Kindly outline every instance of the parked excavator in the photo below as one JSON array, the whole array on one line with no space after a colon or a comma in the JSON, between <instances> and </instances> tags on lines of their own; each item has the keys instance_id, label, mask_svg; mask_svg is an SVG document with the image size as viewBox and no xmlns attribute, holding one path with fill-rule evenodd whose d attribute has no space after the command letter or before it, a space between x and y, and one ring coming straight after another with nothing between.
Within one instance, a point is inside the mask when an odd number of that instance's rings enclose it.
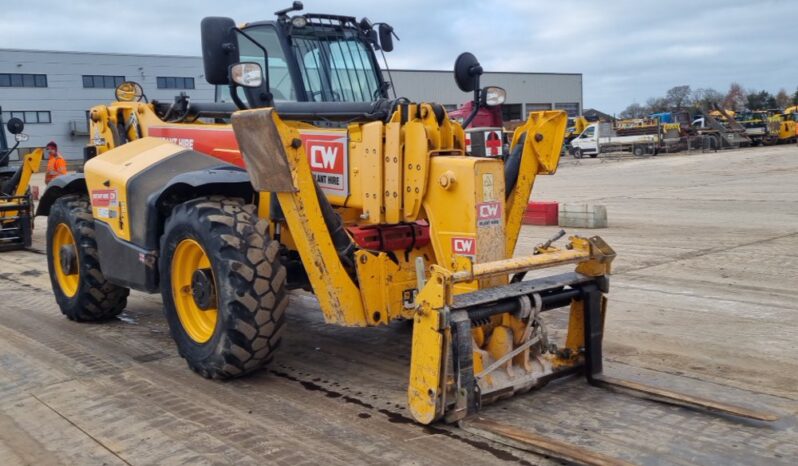
<instances>
[{"instance_id":1,"label":"parked excavator","mask_svg":"<svg viewBox=\"0 0 798 466\"><path fill-rule=\"evenodd\" d=\"M389 25L341 15L291 13L302 9L298 2L276 13L277 19L239 25L229 18L206 17L201 24L204 74L210 84L226 88L235 105L195 103L183 96L170 103L148 102L140 86L125 82L117 91L118 102L90 109L91 132L84 172L57 178L43 195L37 214L48 216L47 257L54 296L64 315L76 321L104 321L122 312L130 289L161 294L172 338L189 367L206 378L227 379L266 368L280 344L290 289L312 290L327 323L355 327L381 326L400 319L414 322L407 394L409 410L419 424L471 420L483 404L543 386L553 379L581 372L593 385L619 387L675 403L761 420L774 420L772 415L614 378L603 374L602 340L614 250L599 237L570 236L565 247L555 247L556 237L539 245L532 256L515 257L521 222L535 179L556 172L568 117L561 111L533 112L515 132L506 158L475 156L467 152L463 125L451 120L441 104L389 97L390 83L384 80L375 52L393 50L393 31ZM461 91L473 94L473 112L502 90L480 86L481 65L471 53L462 53L454 64L454 79ZM570 309L565 340L555 341L542 315L560 307ZM542 451L572 461L602 460L579 447L550 443ZM525 281L526 272L571 264L575 270Z\"/></svg>"}]
</instances>

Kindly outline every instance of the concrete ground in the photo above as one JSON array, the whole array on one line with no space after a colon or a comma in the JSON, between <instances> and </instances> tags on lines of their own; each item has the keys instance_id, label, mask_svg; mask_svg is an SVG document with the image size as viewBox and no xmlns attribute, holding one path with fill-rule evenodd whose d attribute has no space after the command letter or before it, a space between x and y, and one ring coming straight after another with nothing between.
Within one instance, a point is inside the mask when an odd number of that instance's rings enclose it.
<instances>
[{"instance_id":1,"label":"concrete ground","mask_svg":"<svg viewBox=\"0 0 798 466\"><path fill-rule=\"evenodd\" d=\"M556 176L539 178L532 198L605 204L611 227L581 234L599 234L618 252L612 281L605 343L606 373L773 411L782 418L773 424L749 422L673 407L589 386L578 377L483 408L481 416L570 442L639 464L795 464L798 456L798 150L794 145L703 154L681 154L642 159L564 160ZM404 406L411 328L402 322L380 329L345 329L324 325L313 297L298 294L293 296L285 342L271 371L229 382L206 381L188 370L169 337L159 297L133 293L126 311L115 321L97 325L73 323L62 317L52 298L44 254L25 251L0 254L0 464L437 464L552 463L547 459L446 425L423 427L412 423ZM517 254L526 254L558 228L525 226ZM35 249L42 249L44 223L38 219ZM562 319L555 315L550 319L556 328Z\"/></svg>"}]
</instances>

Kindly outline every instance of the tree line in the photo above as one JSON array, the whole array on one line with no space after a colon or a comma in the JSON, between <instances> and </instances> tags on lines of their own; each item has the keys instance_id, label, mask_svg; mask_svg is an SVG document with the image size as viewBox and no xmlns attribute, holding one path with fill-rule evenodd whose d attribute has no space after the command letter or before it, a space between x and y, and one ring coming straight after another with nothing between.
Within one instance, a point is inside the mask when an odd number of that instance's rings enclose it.
<instances>
[{"instance_id":1,"label":"tree line","mask_svg":"<svg viewBox=\"0 0 798 466\"><path fill-rule=\"evenodd\" d=\"M784 109L792 105L798 105L798 88L792 96L783 88L774 95L765 90L746 90L738 83L732 83L729 89L725 94L712 88L699 88L694 90L688 85L676 86L668 90L664 96L649 98L645 104L632 103L618 115L622 118L642 118L650 114L674 110L700 110L710 107L715 104L734 111L770 109Z\"/></svg>"}]
</instances>

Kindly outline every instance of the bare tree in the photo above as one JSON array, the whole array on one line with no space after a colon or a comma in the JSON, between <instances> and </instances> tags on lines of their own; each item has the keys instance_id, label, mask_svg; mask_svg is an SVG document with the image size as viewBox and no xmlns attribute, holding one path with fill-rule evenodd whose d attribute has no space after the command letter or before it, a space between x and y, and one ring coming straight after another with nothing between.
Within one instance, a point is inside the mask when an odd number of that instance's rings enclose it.
<instances>
[{"instance_id":1,"label":"bare tree","mask_svg":"<svg viewBox=\"0 0 798 466\"><path fill-rule=\"evenodd\" d=\"M724 98L723 105L726 109L730 109L736 111L740 111L744 109L747 103L746 94L742 86L738 83L734 82L730 86L729 90Z\"/></svg>"},{"instance_id":2,"label":"bare tree","mask_svg":"<svg viewBox=\"0 0 798 466\"><path fill-rule=\"evenodd\" d=\"M723 101L725 97L723 93L711 88L698 88L692 94L692 103L693 107L703 110L706 107L710 107L714 104L720 105Z\"/></svg>"},{"instance_id":3,"label":"bare tree","mask_svg":"<svg viewBox=\"0 0 798 466\"><path fill-rule=\"evenodd\" d=\"M778 91L775 97L777 107L782 110L790 106L791 100L790 96L789 96L784 88L783 88Z\"/></svg>"},{"instance_id":4,"label":"bare tree","mask_svg":"<svg viewBox=\"0 0 798 466\"><path fill-rule=\"evenodd\" d=\"M629 118L642 118L647 114L646 110L643 106L638 103L631 103L627 108L620 112L619 117L624 119Z\"/></svg>"},{"instance_id":5,"label":"bare tree","mask_svg":"<svg viewBox=\"0 0 798 466\"><path fill-rule=\"evenodd\" d=\"M654 97L648 99L646 103L647 109L649 113L655 113L664 112L669 110L669 103L667 99L662 97L652 98Z\"/></svg>"},{"instance_id":6,"label":"bare tree","mask_svg":"<svg viewBox=\"0 0 798 466\"><path fill-rule=\"evenodd\" d=\"M689 85L682 85L673 87L666 92L665 99L670 106L676 110L680 110L688 103L691 93L691 89Z\"/></svg>"}]
</instances>

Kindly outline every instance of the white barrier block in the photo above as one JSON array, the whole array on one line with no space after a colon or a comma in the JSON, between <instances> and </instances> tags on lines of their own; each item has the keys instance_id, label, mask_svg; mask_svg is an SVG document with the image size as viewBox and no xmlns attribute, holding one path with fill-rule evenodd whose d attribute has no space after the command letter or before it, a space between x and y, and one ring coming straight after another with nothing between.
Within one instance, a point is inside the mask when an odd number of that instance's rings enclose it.
<instances>
[{"instance_id":1,"label":"white barrier block","mask_svg":"<svg viewBox=\"0 0 798 466\"><path fill-rule=\"evenodd\" d=\"M560 227L583 228L606 228L608 224L606 207L603 205L596 205L581 203L572 203L566 204L560 203L558 221Z\"/></svg>"}]
</instances>

